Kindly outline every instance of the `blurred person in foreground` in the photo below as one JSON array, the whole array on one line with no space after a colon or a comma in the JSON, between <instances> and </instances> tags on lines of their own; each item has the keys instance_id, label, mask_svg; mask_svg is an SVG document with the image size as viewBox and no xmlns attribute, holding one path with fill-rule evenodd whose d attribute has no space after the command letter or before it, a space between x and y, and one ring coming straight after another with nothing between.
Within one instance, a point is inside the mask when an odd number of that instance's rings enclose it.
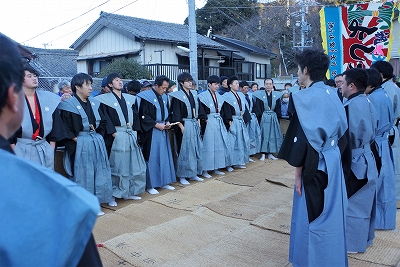
<instances>
[{"instance_id":1,"label":"blurred person in foreground","mask_svg":"<svg viewBox=\"0 0 400 267\"><path fill-rule=\"evenodd\" d=\"M0 266L102 266L100 258L91 232L95 223L99 206L97 199L84 189L53 171L15 156L7 140L11 137L21 124L25 102L25 97L22 87L24 72L21 61L21 56L15 43L5 36L0 34L0 95L0 159L3 164L0 165L0 178L1 182L0 193L1 198L0 207L2 214L0 218L0 226L2 230L2 237L0 241ZM29 197L16 197L16 194Z\"/></svg>"},{"instance_id":2,"label":"blurred person in foreground","mask_svg":"<svg viewBox=\"0 0 400 267\"><path fill-rule=\"evenodd\" d=\"M347 147L347 121L344 108L335 91L330 87L325 85L323 81L329 65L329 58L321 51L314 49L306 49L295 56L298 67L299 84L305 86L305 88L293 94L289 111L292 115L288 130L278 155L279 158L284 159L291 165L295 167L295 181L291 225L289 255L289 260L293 266L348 266L345 232L347 201L346 187L341 162L341 149Z\"/></svg>"}]
</instances>

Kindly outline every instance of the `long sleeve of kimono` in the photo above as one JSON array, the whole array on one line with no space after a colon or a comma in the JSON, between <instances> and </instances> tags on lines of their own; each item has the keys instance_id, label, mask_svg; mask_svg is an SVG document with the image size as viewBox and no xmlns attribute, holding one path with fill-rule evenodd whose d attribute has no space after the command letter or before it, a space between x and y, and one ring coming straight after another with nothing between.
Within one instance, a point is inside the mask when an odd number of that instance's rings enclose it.
<instances>
[{"instance_id":1,"label":"long sleeve of kimono","mask_svg":"<svg viewBox=\"0 0 400 267\"><path fill-rule=\"evenodd\" d=\"M52 130L47 137L47 141L52 141L54 142L63 140L69 137L68 136L68 135L63 122L61 118L60 112L57 108L53 113L52 117L53 121Z\"/></svg>"},{"instance_id":2,"label":"long sleeve of kimono","mask_svg":"<svg viewBox=\"0 0 400 267\"><path fill-rule=\"evenodd\" d=\"M233 119L232 115L236 113L235 112L234 107L233 107L226 102L224 102L222 106L221 111L220 113L224 123L227 129L228 130L230 126L229 123L229 122L233 121Z\"/></svg>"},{"instance_id":3,"label":"long sleeve of kimono","mask_svg":"<svg viewBox=\"0 0 400 267\"><path fill-rule=\"evenodd\" d=\"M141 127L141 131L146 132L150 131L155 126L156 122L156 117L155 119L156 113L156 108L152 104L145 100L142 100L139 109L139 115Z\"/></svg>"},{"instance_id":4,"label":"long sleeve of kimono","mask_svg":"<svg viewBox=\"0 0 400 267\"><path fill-rule=\"evenodd\" d=\"M261 100L257 98L255 98L255 100L253 108L253 113L255 113L259 122L260 123L262 115L264 111L264 102Z\"/></svg>"},{"instance_id":5,"label":"long sleeve of kimono","mask_svg":"<svg viewBox=\"0 0 400 267\"><path fill-rule=\"evenodd\" d=\"M186 105L181 101L175 98L172 98L171 105L170 110L171 108L170 117L170 121L171 123L178 122L182 122L183 124L183 118L186 118L187 116L187 112Z\"/></svg>"}]
</instances>

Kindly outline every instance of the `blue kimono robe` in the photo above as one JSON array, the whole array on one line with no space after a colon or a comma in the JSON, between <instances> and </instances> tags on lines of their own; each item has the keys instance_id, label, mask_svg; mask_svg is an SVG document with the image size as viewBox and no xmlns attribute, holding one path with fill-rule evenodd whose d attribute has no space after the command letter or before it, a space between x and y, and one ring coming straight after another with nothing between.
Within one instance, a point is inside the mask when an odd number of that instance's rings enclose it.
<instances>
[{"instance_id":1,"label":"blue kimono robe","mask_svg":"<svg viewBox=\"0 0 400 267\"><path fill-rule=\"evenodd\" d=\"M377 186L376 215L375 229L383 229L387 230L396 228L396 191L394 167L391 148L388 140L388 136L393 124L393 110L391 100L382 88L378 88L369 93L368 97L375 107L377 114L378 123L375 141L378 152L377 159L378 157L378 164L379 176L376 183Z\"/></svg>"},{"instance_id":2,"label":"blue kimono robe","mask_svg":"<svg viewBox=\"0 0 400 267\"><path fill-rule=\"evenodd\" d=\"M65 120L68 113L76 114L81 117L83 129L77 136L76 148L74 158L66 149L64 156L64 167L67 173L72 176L72 180L86 189L98 197L100 203L107 203L111 201L112 197L112 186L111 171L106 149L103 137L94 130L100 126L100 122L101 118L99 112L100 101L89 97L86 104L90 105L96 121L94 125L89 123L89 116L84 109L76 97L72 97L61 102L58 107L65 114L62 117L68 131L72 131L73 126L70 121ZM74 159L72 164L72 159Z\"/></svg>"},{"instance_id":3,"label":"blue kimono robe","mask_svg":"<svg viewBox=\"0 0 400 267\"><path fill-rule=\"evenodd\" d=\"M94 226L100 207L97 198L75 183L49 169L16 156L8 151L12 148L6 150L4 138L0 136L0 161L4 164L0 164L0 194L1 198L0 205L1 214L0 219L1 236L0 241L0 266L77 266L91 237L91 232Z\"/></svg>"},{"instance_id":4,"label":"blue kimono robe","mask_svg":"<svg viewBox=\"0 0 400 267\"><path fill-rule=\"evenodd\" d=\"M347 250L353 252L365 252L367 244L371 244L374 237L375 223L375 207L376 201L375 197L376 191L376 181L378 177L378 172L374 156L371 147L376 135L377 123L375 107L373 105L363 93L356 93L348 98L344 105L347 114L349 127L351 155L351 170L346 180L347 192L349 199L347 212L346 233Z\"/></svg>"},{"instance_id":5,"label":"blue kimono robe","mask_svg":"<svg viewBox=\"0 0 400 267\"><path fill-rule=\"evenodd\" d=\"M345 233L347 202L346 188L343 175L339 145L347 129L347 122L344 108L336 93L322 82L315 82L311 86L292 95L293 99L292 103L295 109L285 138L278 156L288 161L294 167L303 167L302 174L302 192L301 196L294 190L289 253L289 260L295 267L318 266L348 266Z\"/></svg>"},{"instance_id":6,"label":"blue kimono robe","mask_svg":"<svg viewBox=\"0 0 400 267\"><path fill-rule=\"evenodd\" d=\"M278 120L277 115L274 111L276 103L276 100L280 98L281 94L282 93L273 91L271 92L272 98L272 103L269 104L268 101L267 92L263 90L260 90L253 93L253 98L255 102L254 106L253 111L257 116L261 130L261 145L260 152L265 153L277 153L281 147L283 137L280 129L280 125Z\"/></svg>"},{"instance_id":7,"label":"blue kimono robe","mask_svg":"<svg viewBox=\"0 0 400 267\"><path fill-rule=\"evenodd\" d=\"M137 95L137 102L139 110L139 114L141 127L141 131L140 135L143 148L143 155L147 164L146 185L146 189L149 189L164 186L176 181L176 177L168 132L165 130L160 130L154 127L158 123L165 124L168 118L167 97L164 93L161 97L153 89L151 90L143 91ZM162 104L164 112L160 109Z\"/></svg>"},{"instance_id":8,"label":"blue kimono robe","mask_svg":"<svg viewBox=\"0 0 400 267\"><path fill-rule=\"evenodd\" d=\"M202 166L204 171L213 170L226 167L229 163L229 148L228 133L222 119L220 112L225 99L220 94L216 93L215 96L217 100L216 104L209 90L198 95L199 103L199 118L204 121L206 121L206 125L203 137Z\"/></svg>"},{"instance_id":9,"label":"blue kimono robe","mask_svg":"<svg viewBox=\"0 0 400 267\"><path fill-rule=\"evenodd\" d=\"M137 134L132 128L134 124L134 116L132 107L136 102L136 97L128 94L122 94L121 99L117 99L117 96L112 93L107 94L101 94L95 98L108 107L104 109L104 113L110 113L109 116L111 118L115 117L115 112L117 113L118 121L114 122L114 124L116 135L113 141L109 158L112 177L113 189L113 196L119 198L128 198L129 196L138 195L144 193L146 184L146 165L140 148L137 141ZM123 110L122 105L125 105L124 109L128 119L127 122Z\"/></svg>"},{"instance_id":10,"label":"blue kimono robe","mask_svg":"<svg viewBox=\"0 0 400 267\"><path fill-rule=\"evenodd\" d=\"M260 152L261 148L261 129L259 124L257 118L256 114L253 111L254 102L252 93L248 92L249 102L248 100L249 107L249 111L251 116L251 120L247 123L247 127L249 135L249 155L253 155Z\"/></svg>"},{"instance_id":11,"label":"blue kimono robe","mask_svg":"<svg viewBox=\"0 0 400 267\"><path fill-rule=\"evenodd\" d=\"M183 90L178 90L180 91L173 92L168 95L171 100L171 105L170 110L172 123L177 122L183 123L184 129L183 136L179 127L175 127L176 133L177 135L181 135L179 147L179 152L177 160L176 176L182 178L193 178L202 172L202 141L200 135L200 127L197 120L198 110L197 92L195 90L191 90L189 95ZM193 97L194 103L190 103L189 97Z\"/></svg>"},{"instance_id":12,"label":"blue kimono robe","mask_svg":"<svg viewBox=\"0 0 400 267\"><path fill-rule=\"evenodd\" d=\"M247 102L243 93L237 92L240 102L238 101L233 92L228 92L223 95L225 103L223 105L223 110L225 109L223 118L225 124L228 120L232 119L232 123L228 130L229 149L230 158L230 162L229 166L236 165L242 165L249 162L249 137L245 122L243 115L247 114L249 116L248 110L249 108Z\"/></svg>"}]
</instances>

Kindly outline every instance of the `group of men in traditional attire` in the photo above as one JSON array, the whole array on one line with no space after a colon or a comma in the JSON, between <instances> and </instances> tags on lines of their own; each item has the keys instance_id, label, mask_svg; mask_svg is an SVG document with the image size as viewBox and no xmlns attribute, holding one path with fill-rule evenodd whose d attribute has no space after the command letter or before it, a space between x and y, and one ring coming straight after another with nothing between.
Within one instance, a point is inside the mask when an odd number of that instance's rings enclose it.
<instances>
[{"instance_id":1,"label":"group of men in traditional attire","mask_svg":"<svg viewBox=\"0 0 400 267\"><path fill-rule=\"evenodd\" d=\"M392 129L397 128L399 116L395 118L396 107L392 106L391 95L382 87L387 83L392 83L393 68L390 77L385 78L380 69L391 68L390 63L381 61L375 62L369 70L355 68L347 70L342 74L343 82L341 87L344 103L340 100L336 91L324 84L323 80L329 65L329 59L322 51L307 49L295 55L298 66L299 84L305 88L292 94L289 108L292 118L280 151L278 157L287 160L289 164L296 167L289 254L289 259L293 266L348 266L347 253L365 252L368 246L373 243L375 229L388 230L396 228L396 200L394 166L390 137ZM397 86L393 91L396 98L400 97L400 90Z\"/></svg>"}]
</instances>

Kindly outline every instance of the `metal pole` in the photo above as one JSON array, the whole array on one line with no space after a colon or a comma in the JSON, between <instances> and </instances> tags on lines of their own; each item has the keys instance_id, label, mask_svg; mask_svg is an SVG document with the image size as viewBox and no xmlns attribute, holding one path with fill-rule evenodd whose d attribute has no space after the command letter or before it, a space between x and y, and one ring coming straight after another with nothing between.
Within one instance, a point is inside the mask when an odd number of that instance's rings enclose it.
<instances>
[{"instance_id":1,"label":"metal pole","mask_svg":"<svg viewBox=\"0 0 400 267\"><path fill-rule=\"evenodd\" d=\"M189 16L189 45L190 53L189 52L190 59L190 72L194 80L197 82L198 78L198 73L197 52L197 36L196 29L195 0L188 0Z\"/></svg>"}]
</instances>

